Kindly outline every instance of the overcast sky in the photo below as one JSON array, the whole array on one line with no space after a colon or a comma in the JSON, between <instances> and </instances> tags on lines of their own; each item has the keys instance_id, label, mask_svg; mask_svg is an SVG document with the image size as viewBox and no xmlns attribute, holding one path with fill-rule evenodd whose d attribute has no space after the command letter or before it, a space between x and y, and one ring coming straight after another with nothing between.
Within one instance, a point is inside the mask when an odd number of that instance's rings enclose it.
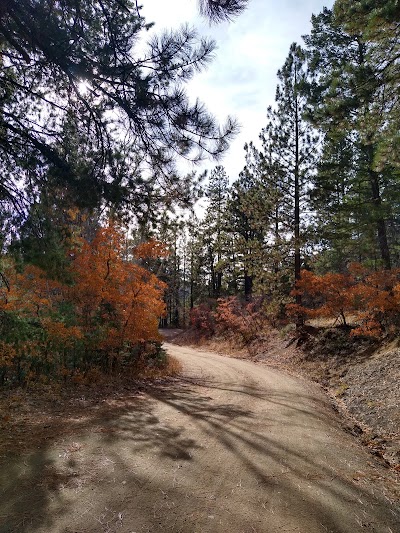
<instances>
[{"instance_id":1,"label":"overcast sky","mask_svg":"<svg viewBox=\"0 0 400 533\"><path fill-rule=\"evenodd\" d=\"M310 20L313 13L318 14L324 6L331 8L334 0L251 0L248 9L231 23L226 22L211 26L198 15L197 0L142 0L142 13L148 22L155 22L154 31L176 28L183 23L188 23L197 28L200 34L214 39L218 45L214 61L201 73L196 75L189 85L188 90L191 96L198 97L221 122L229 115L235 116L241 125L241 131L220 163L224 166L232 182L237 178L244 165L244 153L243 146L245 142L256 141L261 130L266 124L266 108L274 103L275 92L277 81L276 72L283 65L292 42L301 42L301 36L310 32L311 26ZM202 168L213 168L216 164L210 160Z\"/></svg>"}]
</instances>

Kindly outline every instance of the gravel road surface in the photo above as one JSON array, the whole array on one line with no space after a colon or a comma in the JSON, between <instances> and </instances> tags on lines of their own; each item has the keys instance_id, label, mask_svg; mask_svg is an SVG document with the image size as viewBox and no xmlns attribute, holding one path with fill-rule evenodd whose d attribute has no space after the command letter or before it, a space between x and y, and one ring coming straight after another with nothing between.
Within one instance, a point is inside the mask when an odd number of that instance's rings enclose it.
<instances>
[{"instance_id":1,"label":"gravel road surface","mask_svg":"<svg viewBox=\"0 0 400 533\"><path fill-rule=\"evenodd\" d=\"M0 532L87 533L91 532L262 533L294 532L307 533L398 533L400 529L399 509L387 479L388 473L343 427L343 422L318 386L251 362L221 356L190 348L166 344L169 353L181 361L184 368L183 376L172 383L152 385L138 396L127 399L123 409L116 411L114 416L88 424L85 430L25 457L8 461L1 475Z\"/></svg>"}]
</instances>

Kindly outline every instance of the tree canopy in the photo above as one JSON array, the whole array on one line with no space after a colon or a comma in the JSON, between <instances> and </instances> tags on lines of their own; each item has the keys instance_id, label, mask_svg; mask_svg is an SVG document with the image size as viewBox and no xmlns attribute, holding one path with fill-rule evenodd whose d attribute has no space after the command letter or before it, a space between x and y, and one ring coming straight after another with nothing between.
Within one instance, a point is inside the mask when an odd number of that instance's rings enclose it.
<instances>
[{"instance_id":1,"label":"tree canopy","mask_svg":"<svg viewBox=\"0 0 400 533\"><path fill-rule=\"evenodd\" d=\"M180 326L191 320L194 327L210 332L235 330L249 343L266 326L295 321L298 331L309 318L331 318L348 326L350 314L358 322L353 334L379 336L399 329L400 280L399 67L399 27L397 2L337 0L334 7L312 16L312 28L301 45L293 43L278 75L275 103L266 107L266 119L257 142L245 143L244 170L231 177L220 164L199 176L196 172L180 175L177 160L196 162L208 155L217 160L237 128L233 119L221 128L203 105L188 95L184 84L212 58L215 45L187 27L146 38L149 28L135 0L9 0L0 5L0 211L0 330L4 338L0 360L0 383L24 382L41 373L73 376L76 368L121 368L158 339L157 324ZM213 22L229 19L246 8L246 0L200 0L199 12ZM205 209L185 211L203 194ZM52 349L57 356L52 363L48 355Z\"/></svg>"},{"instance_id":2,"label":"tree canopy","mask_svg":"<svg viewBox=\"0 0 400 533\"><path fill-rule=\"evenodd\" d=\"M221 129L201 102L189 100L183 85L212 58L214 42L199 38L194 30L184 26L178 32L167 32L151 38L145 47L141 39L151 25L146 23L132 0L11 0L1 5L0 16L1 78L0 111L0 162L4 177L0 196L17 203L23 186L33 189L40 187L48 169L53 168L60 184L75 183L75 192L88 190L91 203L95 205L103 198L113 200L120 197L121 187L128 190L144 189L138 178L145 165L147 169L147 187L153 188L151 173L172 178L175 172L174 163L176 156L196 162L206 154L217 157L223 153L237 126L231 118ZM91 161L83 173L80 163L62 148L73 134L86 148L85 153Z\"/></svg>"},{"instance_id":3,"label":"tree canopy","mask_svg":"<svg viewBox=\"0 0 400 533\"><path fill-rule=\"evenodd\" d=\"M243 12L247 5L250 0L199 0L200 13L210 19L211 21L218 22L222 20L228 20L238 15Z\"/></svg>"}]
</instances>

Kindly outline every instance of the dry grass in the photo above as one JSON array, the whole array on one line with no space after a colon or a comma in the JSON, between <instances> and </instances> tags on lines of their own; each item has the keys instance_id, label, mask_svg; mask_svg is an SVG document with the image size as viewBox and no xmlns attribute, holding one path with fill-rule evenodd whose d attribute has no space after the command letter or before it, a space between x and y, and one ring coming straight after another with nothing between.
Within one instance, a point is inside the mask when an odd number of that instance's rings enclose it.
<instances>
[{"instance_id":1,"label":"dry grass","mask_svg":"<svg viewBox=\"0 0 400 533\"><path fill-rule=\"evenodd\" d=\"M334 327L342 323L339 319L325 318L320 317L320 318L311 319L306 321L306 324L316 328L329 328ZM350 315L346 317L346 324L350 326L355 326L359 325L359 320L356 315Z\"/></svg>"},{"instance_id":2,"label":"dry grass","mask_svg":"<svg viewBox=\"0 0 400 533\"><path fill-rule=\"evenodd\" d=\"M182 365L178 360L171 356L167 356L167 361L165 366L159 367L153 367L145 366L139 369L139 374L141 378L150 379L156 379L168 377L172 377L176 376L180 374L182 370Z\"/></svg>"}]
</instances>

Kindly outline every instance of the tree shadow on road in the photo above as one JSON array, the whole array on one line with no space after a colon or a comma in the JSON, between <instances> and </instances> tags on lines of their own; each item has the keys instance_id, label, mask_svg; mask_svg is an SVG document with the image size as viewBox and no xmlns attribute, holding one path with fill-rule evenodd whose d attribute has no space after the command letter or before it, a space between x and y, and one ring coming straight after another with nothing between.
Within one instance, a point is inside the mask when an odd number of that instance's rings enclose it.
<instances>
[{"instance_id":1,"label":"tree shadow on road","mask_svg":"<svg viewBox=\"0 0 400 533\"><path fill-rule=\"evenodd\" d=\"M289 525L308 532L388 531L395 531L397 520L396 509L379 490L379 469L362 468L352 459L351 437L342 434L337 443L331 442L324 425L334 414L323 409L310 410L310 396L272 391L253 385L239 385L229 382L176 380L155 386L148 385L144 393L124 398L83 410L81 419L75 415L63 420L63 433L55 431L35 450L27 449L22 456L5 455L0 462L0 533L149 531L193 532L198 531L265 532L265 524L270 523L268 533ZM322 452L316 453L316 446L321 446ZM334 422L333 432L340 424Z\"/></svg>"},{"instance_id":2,"label":"tree shadow on road","mask_svg":"<svg viewBox=\"0 0 400 533\"><path fill-rule=\"evenodd\" d=\"M362 454L364 461L353 460L352 455L360 452L351 437L341 431L341 421L326 401L320 400L313 395L273 391L259 386L233 383L229 381L196 380L196 386L218 392L246 396L256 401L257 411L243 406L237 410L230 404L214 404L210 396L199 396L198 389L192 390L188 379L188 385L172 390L154 389L150 394L195 421L203 431L218 441L240 464L243 472L247 471L268 494L270 490L283 495L279 505L286 508L286 513L293 516L298 528L301 517L311 516L321 526L320 530L333 532L361 530L390 531L390 523L395 530L400 520L400 508L379 483L382 479L383 466L369 462L371 468L367 468L368 454ZM322 453L303 445L295 438L282 439L280 434L284 428L288 435L296 430L296 436L306 436L322 449ZM331 442L329 435L324 434L326 423L332 430L332 438L336 434L340 437L339 443ZM347 507L348 523L343 522ZM260 410L260 399L267 404Z\"/></svg>"}]
</instances>

